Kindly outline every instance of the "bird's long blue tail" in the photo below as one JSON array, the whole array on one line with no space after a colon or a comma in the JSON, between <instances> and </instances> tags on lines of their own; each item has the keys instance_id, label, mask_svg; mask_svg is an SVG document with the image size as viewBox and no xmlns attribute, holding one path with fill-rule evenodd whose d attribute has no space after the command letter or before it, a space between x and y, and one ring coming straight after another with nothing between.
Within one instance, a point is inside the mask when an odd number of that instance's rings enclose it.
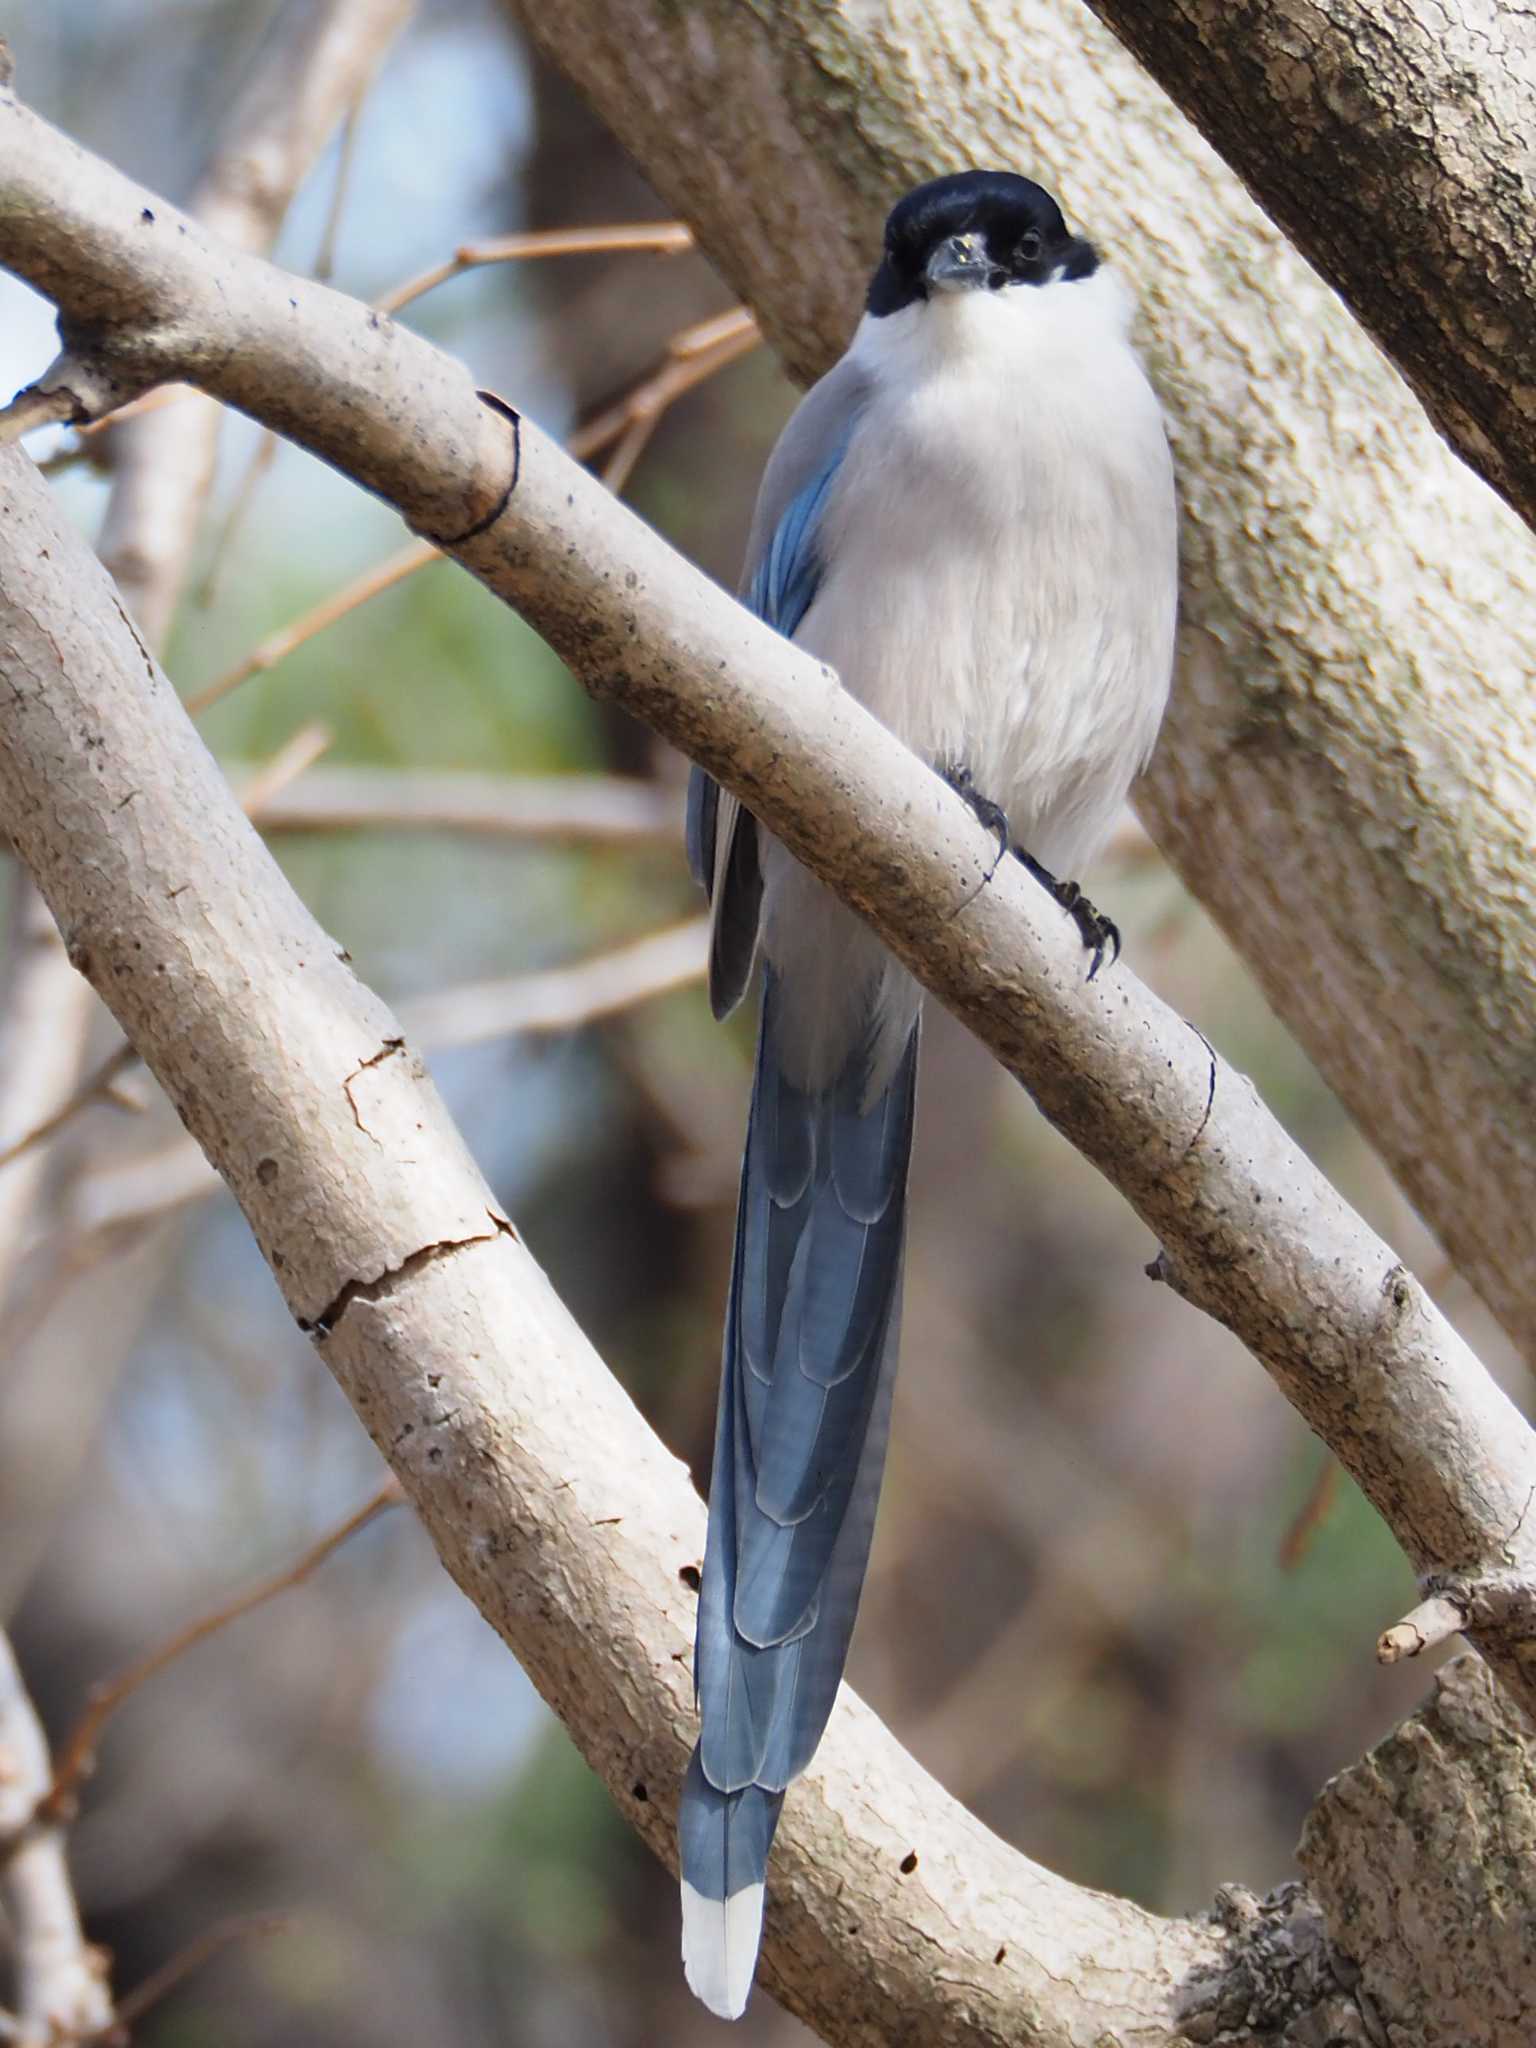
<instances>
[{"instance_id":1,"label":"bird's long blue tail","mask_svg":"<svg viewBox=\"0 0 1536 2048\"><path fill-rule=\"evenodd\" d=\"M843 1670L869 1552L886 1443L898 1340L906 1183L912 1136L918 1032L915 1022L889 1081L869 1100L873 1036L857 1045L830 1086L808 1093L787 1080L778 1054L787 992L768 972L739 1200L695 1658L701 1734L684 1784L679 1821L685 1971L695 1994L722 2017L737 2017L745 2006L758 1950L766 1863L785 1788L808 1764L828 1719Z\"/></svg>"}]
</instances>

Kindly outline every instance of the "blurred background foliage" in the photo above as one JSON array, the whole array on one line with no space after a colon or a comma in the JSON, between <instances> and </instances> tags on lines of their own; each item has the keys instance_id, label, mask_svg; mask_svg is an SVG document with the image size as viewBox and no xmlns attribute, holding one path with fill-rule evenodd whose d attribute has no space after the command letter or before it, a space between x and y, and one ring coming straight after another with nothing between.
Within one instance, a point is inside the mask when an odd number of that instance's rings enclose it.
<instances>
[{"instance_id":1,"label":"blurred background foliage","mask_svg":"<svg viewBox=\"0 0 1536 2048\"><path fill-rule=\"evenodd\" d=\"M887 1493L851 1676L926 1765L1030 1856L1165 1912L1202 1908L1219 1881L1280 1882L1315 1789L1407 1710L1427 1674L1372 1664L1373 1635L1412 1602L1407 1565L1347 1483L1309 1520L1325 1456L1248 1356L1142 1271L1154 1249L1137 1221L953 1025L934 1018L924 1076L901 1385ZM133 1698L111 1727L73 1841L87 1927L112 1951L120 1990L228 1916L282 1911L286 1932L238 1943L163 1999L134 2034L152 2048L690 2042L715 2032L678 1980L672 1884L632 1840L507 1653L445 1578L401 1509L372 1524L308 1582L200 1646ZM294 1330L229 1198L207 1182L158 1207L155 1174L179 1153L175 1120L144 1083L140 1115L92 1105L55 1139L0 1335L0 1592L35 1699L57 1734L95 1679L301 1549L378 1483L379 1461L310 1345ZM487 1174L574 1311L657 1428L705 1481L750 1027L714 1028L693 986L564 1035L505 1033L432 1062ZM317 719L331 734L325 769L647 777L678 799L684 765L609 708L593 706L527 628L440 562L377 598L212 709L202 729L238 779ZM661 216L635 169L490 0L435 0L396 47L363 108L338 235L335 282L372 297L485 233ZM618 847L383 829L273 834L275 856L365 977L397 1002L595 955L696 909L676 842ZM188 192L274 10L267 0L51 0L8 24L26 97L85 142L175 198ZM568 429L648 369L677 329L730 305L700 257L592 256L468 273L411 307L406 317L552 428ZM1433 1279L1439 1255L1232 955L1150 849L1130 838L1093 879L1138 969L1222 1048L1416 1270ZM168 666L187 695L405 540L395 517L292 449L280 450L224 548L214 546L260 437L230 420L198 590L182 610ZM758 350L670 410L628 486L636 507L718 578L733 581L758 470L794 394ZM48 309L0 278L0 375L10 391L50 355ZM323 238L338 168L334 148L293 209L278 256L308 269ZM1518 1369L1479 1306L1442 1273L1445 1304L1509 1384ZM805 2034L760 1996L738 2039L787 2044ZM58 484L93 529L107 481L76 467ZM150 1190L124 1226L84 1231L126 1185Z\"/></svg>"}]
</instances>

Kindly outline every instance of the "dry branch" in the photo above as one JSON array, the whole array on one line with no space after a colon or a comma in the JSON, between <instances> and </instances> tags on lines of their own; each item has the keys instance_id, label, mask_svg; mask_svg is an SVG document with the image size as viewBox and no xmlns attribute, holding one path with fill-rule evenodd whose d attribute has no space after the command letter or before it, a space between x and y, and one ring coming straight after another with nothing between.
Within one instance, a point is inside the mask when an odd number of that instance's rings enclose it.
<instances>
[{"instance_id":1,"label":"dry branch","mask_svg":"<svg viewBox=\"0 0 1536 2048\"><path fill-rule=\"evenodd\" d=\"M531 231L460 246L450 258L389 291L373 302L381 312L393 313L470 269L495 264L572 255L605 254L638 251L672 255L693 248L692 232L681 222L649 222L645 223Z\"/></svg>"},{"instance_id":2,"label":"dry branch","mask_svg":"<svg viewBox=\"0 0 1536 2048\"><path fill-rule=\"evenodd\" d=\"M128 1698L195 1646L278 1595L304 1582L354 1535L403 1498L398 1481L388 1478L359 1506L313 1543L292 1563L187 1624L111 1678L91 1687L86 1707L57 1754L49 1785L37 1801L33 1820L44 1826L64 1825L73 1817L81 1785L93 1772L105 1725Z\"/></svg>"},{"instance_id":3,"label":"dry branch","mask_svg":"<svg viewBox=\"0 0 1536 2048\"><path fill-rule=\"evenodd\" d=\"M112 2015L105 1956L85 1942L69 1879L63 1839L56 1831L30 1828L38 1801L45 1797L52 1776L46 1739L24 1685L8 1638L0 1634L0 1871L0 1904L9 1925L15 1960L15 2040L18 2048L55 2048L104 2026Z\"/></svg>"},{"instance_id":4,"label":"dry branch","mask_svg":"<svg viewBox=\"0 0 1536 2048\"><path fill-rule=\"evenodd\" d=\"M434 1049L473 1044L518 1033L545 1034L574 1030L701 980L708 957L708 920L694 918L569 965L462 986L402 1003L402 1017L413 1036Z\"/></svg>"},{"instance_id":5,"label":"dry branch","mask_svg":"<svg viewBox=\"0 0 1536 2048\"><path fill-rule=\"evenodd\" d=\"M253 809L264 832L322 832L339 830L448 831L521 841L630 845L659 844L676 851L681 846L682 794L639 779L570 774L519 776L464 772L335 767L308 773Z\"/></svg>"}]
</instances>

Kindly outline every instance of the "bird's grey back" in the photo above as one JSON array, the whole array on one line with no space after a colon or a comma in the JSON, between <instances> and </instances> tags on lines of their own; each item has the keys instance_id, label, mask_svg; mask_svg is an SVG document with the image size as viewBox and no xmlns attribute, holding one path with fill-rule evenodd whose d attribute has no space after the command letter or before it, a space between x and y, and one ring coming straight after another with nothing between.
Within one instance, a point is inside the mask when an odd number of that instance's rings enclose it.
<instances>
[{"instance_id":1,"label":"bird's grey back","mask_svg":"<svg viewBox=\"0 0 1536 2048\"><path fill-rule=\"evenodd\" d=\"M869 375L846 355L806 393L786 424L766 464L748 536L739 588L746 592L777 527L792 500L815 476L825 463L829 452L845 446L857 415L868 394Z\"/></svg>"}]
</instances>

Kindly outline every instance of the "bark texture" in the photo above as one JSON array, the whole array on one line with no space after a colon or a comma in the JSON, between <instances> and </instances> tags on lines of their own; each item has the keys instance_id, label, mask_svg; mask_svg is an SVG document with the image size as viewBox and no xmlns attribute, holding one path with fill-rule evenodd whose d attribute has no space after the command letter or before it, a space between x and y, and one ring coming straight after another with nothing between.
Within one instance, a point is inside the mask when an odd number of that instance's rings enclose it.
<instances>
[{"instance_id":1,"label":"bark texture","mask_svg":"<svg viewBox=\"0 0 1536 2048\"><path fill-rule=\"evenodd\" d=\"M1527 6L1500 0L1208 0L1087 0L1187 113L1402 370L1452 447L1536 525L1536 379L1523 341L1536 326L1536 20Z\"/></svg>"},{"instance_id":2,"label":"bark texture","mask_svg":"<svg viewBox=\"0 0 1536 2048\"><path fill-rule=\"evenodd\" d=\"M1450 454L1397 374L1128 53L1074 0L569 0L557 12L511 0L532 38L579 83L758 315L794 375L819 374L847 342L889 202L916 179L971 163L1005 163L1041 177L1138 290L1149 359L1170 416L1185 508L1182 661L1169 721L1137 802L1160 844L1253 967L1268 995L1470 1280L1533 1359L1536 1319L1524 1219L1536 1204L1536 892L1530 824L1536 805L1536 548L1517 518Z\"/></svg>"},{"instance_id":3,"label":"bark texture","mask_svg":"<svg viewBox=\"0 0 1536 2048\"><path fill-rule=\"evenodd\" d=\"M1479 1659L1462 1656L1439 1672L1431 1699L1371 1753L1328 1782L1309 1818L1298 1854L1335 1945L1352 1961L1377 2040L1417 2048L1518 2048L1536 2038L1536 1777L1529 1733ZM1463 1970L1469 1930L1476 1930L1477 1969Z\"/></svg>"}]
</instances>

